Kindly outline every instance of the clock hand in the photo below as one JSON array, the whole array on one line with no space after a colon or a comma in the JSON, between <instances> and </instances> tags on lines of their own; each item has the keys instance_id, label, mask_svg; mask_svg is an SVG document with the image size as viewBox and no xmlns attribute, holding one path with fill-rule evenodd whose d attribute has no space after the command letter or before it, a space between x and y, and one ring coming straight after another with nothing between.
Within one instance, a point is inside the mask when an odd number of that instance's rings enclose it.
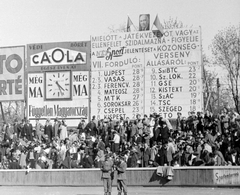
<instances>
[{"instance_id":1,"label":"clock hand","mask_svg":"<svg viewBox=\"0 0 240 195\"><path fill-rule=\"evenodd\" d=\"M58 81L55 82L58 87L61 94L62 95L64 95L64 93L63 94L62 90L65 91L64 90L60 84L59 85Z\"/></svg>"},{"instance_id":2,"label":"clock hand","mask_svg":"<svg viewBox=\"0 0 240 195\"><path fill-rule=\"evenodd\" d=\"M59 88L60 89L64 91L65 91L63 87L57 82L59 81L56 81L56 83Z\"/></svg>"}]
</instances>

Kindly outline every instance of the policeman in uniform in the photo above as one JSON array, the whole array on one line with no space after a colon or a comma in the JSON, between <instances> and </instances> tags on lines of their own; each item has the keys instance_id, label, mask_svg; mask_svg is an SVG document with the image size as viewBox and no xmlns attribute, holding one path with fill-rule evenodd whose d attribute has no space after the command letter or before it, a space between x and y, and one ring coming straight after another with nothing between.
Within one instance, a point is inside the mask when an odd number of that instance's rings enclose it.
<instances>
[{"instance_id":1,"label":"policeman in uniform","mask_svg":"<svg viewBox=\"0 0 240 195\"><path fill-rule=\"evenodd\" d=\"M117 185L118 195L121 195L122 190L124 194L125 195L127 195L127 187L126 182L127 178L126 175L126 171L127 165L125 161L125 157L122 155L120 156L119 157L119 161L116 165L117 175Z\"/></svg>"},{"instance_id":2,"label":"policeman in uniform","mask_svg":"<svg viewBox=\"0 0 240 195\"><path fill-rule=\"evenodd\" d=\"M111 160L109 155L108 154L105 156L105 160L102 164L101 169L102 173L102 177L104 189L104 195L111 195L112 187L112 180L111 176L113 168L113 161Z\"/></svg>"}]
</instances>

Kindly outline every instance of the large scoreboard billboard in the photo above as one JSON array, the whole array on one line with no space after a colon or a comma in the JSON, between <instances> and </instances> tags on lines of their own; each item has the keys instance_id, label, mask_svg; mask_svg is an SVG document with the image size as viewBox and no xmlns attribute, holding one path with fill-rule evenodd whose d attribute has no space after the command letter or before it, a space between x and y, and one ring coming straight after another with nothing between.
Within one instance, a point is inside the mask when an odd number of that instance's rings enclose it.
<instances>
[{"instance_id":1,"label":"large scoreboard billboard","mask_svg":"<svg viewBox=\"0 0 240 195\"><path fill-rule=\"evenodd\" d=\"M92 115L96 115L98 119L103 118L109 118L116 119L129 117L130 119L135 118L137 114L144 114L159 113L166 118L176 118L177 112L181 112L183 115L187 115L189 111L202 111L202 87L201 32L200 28L191 28L187 29L175 29L165 30L164 35L161 39L157 38L152 31L118 33L100 36L91 36L91 72L92 76L91 83L91 109Z\"/></svg>"}]
</instances>

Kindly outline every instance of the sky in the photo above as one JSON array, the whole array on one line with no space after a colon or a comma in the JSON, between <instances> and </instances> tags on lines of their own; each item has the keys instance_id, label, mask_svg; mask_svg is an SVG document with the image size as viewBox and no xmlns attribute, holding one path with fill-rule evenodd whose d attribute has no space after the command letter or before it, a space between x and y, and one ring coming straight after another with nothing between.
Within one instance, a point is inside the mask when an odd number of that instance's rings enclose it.
<instances>
[{"instance_id":1,"label":"sky","mask_svg":"<svg viewBox=\"0 0 240 195\"><path fill-rule=\"evenodd\" d=\"M203 49L206 54L210 53L209 46L215 34L220 30L230 25L240 26L240 0L120 0L31 0L0 0L0 47L15 46L36 43L61 42L72 41L85 41L90 40L90 35L102 35L110 32L109 27L113 26L117 29L121 24L126 24L128 15L137 27L140 14L150 14L151 25L158 13L160 23L171 18L177 18L186 25L196 27L201 25L202 33L202 37Z\"/></svg>"}]
</instances>

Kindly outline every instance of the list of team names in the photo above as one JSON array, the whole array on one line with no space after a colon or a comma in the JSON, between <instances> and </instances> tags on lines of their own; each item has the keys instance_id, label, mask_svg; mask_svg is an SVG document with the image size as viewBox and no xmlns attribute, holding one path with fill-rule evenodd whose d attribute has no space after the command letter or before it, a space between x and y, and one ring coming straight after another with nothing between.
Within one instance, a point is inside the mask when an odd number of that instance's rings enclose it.
<instances>
[{"instance_id":1,"label":"list of team names","mask_svg":"<svg viewBox=\"0 0 240 195\"><path fill-rule=\"evenodd\" d=\"M92 72L92 105L98 104L96 106L97 109L93 109L96 107L92 107L92 111L97 114L97 118L106 118L119 119L120 117L127 118L125 117L135 118L138 113L143 114L143 93L144 95L143 88L143 70L141 65L132 65L132 69L114 70L106 70L102 71Z\"/></svg>"},{"instance_id":2,"label":"list of team names","mask_svg":"<svg viewBox=\"0 0 240 195\"><path fill-rule=\"evenodd\" d=\"M202 74L200 32L200 28L194 28L192 29L182 29L166 30L163 37L160 39L156 37L152 31L141 32L119 33L103 36L96 36L91 38L91 54L92 62L91 66L92 70L91 74L91 105L92 115L96 115L98 119L107 118L118 119L121 117L135 119L137 114L150 114L155 112L159 113L166 118L175 118L178 112L182 112L185 116L190 111L202 111Z\"/></svg>"},{"instance_id":3,"label":"list of team names","mask_svg":"<svg viewBox=\"0 0 240 195\"><path fill-rule=\"evenodd\" d=\"M154 52L148 53L145 56L145 112L150 113L157 112L165 118L176 118L178 112L180 112L187 116L189 111L202 111L202 80L201 55L200 34L200 30L196 29L197 30L188 29L190 30L170 30L165 37L165 44L154 46Z\"/></svg>"},{"instance_id":4,"label":"list of team names","mask_svg":"<svg viewBox=\"0 0 240 195\"><path fill-rule=\"evenodd\" d=\"M182 67L174 67L156 68L146 69L146 80L145 107L146 112L150 113L154 112L161 113L163 117L171 118L176 116L176 113L179 112L186 114L190 111L194 111L201 110L202 100L202 87L201 74L197 74L202 70L200 66L184 66Z\"/></svg>"}]
</instances>

